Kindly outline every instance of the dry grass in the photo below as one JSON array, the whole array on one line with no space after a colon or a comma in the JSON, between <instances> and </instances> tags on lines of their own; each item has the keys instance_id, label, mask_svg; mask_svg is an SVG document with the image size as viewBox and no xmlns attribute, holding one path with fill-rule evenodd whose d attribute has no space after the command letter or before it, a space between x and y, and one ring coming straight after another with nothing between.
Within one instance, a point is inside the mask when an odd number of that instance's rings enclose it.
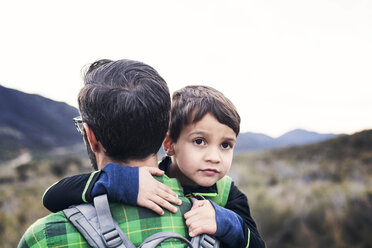
<instances>
[{"instance_id":1,"label":"dry grass","mask_svg":"<svg viewBox=\"0 0 372 248\"><path fill-rule=\"evenodd\" d=\"M16 247L23 234L30 225L39 218L49 214L49 211L44 208L42 204L42 196L45 190L51 185L65 176L89 171L89 165L85 158L69 157L40 160L23 164L14 169L2 168L6 173L0 175L0 240L2 240L0 247L7 248L11 248Z\"/></svg>"},{"instance_id":2,"label":"dry grass","mask_svg":"<svg viewBox=\"0 0 372 248\"><path fill-rule=\"evenodd\" d=\"M267 243L268 247L372 247L372 238L367 232L372 229L372 176L368 171L371 164L363 164L358 160L348 161L336 168L334 162L323 160L321 164L311 161L291 159L276 158L272 152L257 154L247 154L236 156L231 173L241 190L247 194L252 211L253 216L257 223L261 233Z\"/></svg>"},{"instance_id":3,"label":"dry grass","mask_svg":"<svg viewBox=\"0 0 372 248\"><path fill-rule=\"evenodd\" d=\"M344 138L327 142L319 146L313 145L303 148L294 148L262 153L248 153L235 156L232 169L230 173L241 190L247 194L251 208L252 214L264 239L269 247L273 248L278 247L372 247L372 177L372 148L367 141L372 142L370 130L367 136L359 135L350 140ZM21 236L29 225L39 218L48 213L41 205L41 197L46 188L62 177L90 170L87 159L74 156L45 157L42 153L26 164L19 165L17 169L1 168L3 172L0 176L0 232L1 248L16 247Z\"/></svg>"}]
</instances>

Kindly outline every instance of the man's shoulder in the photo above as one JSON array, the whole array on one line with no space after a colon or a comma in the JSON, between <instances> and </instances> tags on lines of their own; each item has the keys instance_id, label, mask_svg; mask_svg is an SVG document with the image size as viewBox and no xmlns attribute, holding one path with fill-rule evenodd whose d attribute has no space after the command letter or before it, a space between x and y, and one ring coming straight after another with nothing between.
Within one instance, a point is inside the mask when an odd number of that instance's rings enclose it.
<instances>
[{"instance_id":1,"label":"man's shoulder","mask_svg":"<svg viewBox=\"0 0 372 248\"><path fill-rule=\"evenodd\" d=\"M183 188L180 183L176 178L170 178L166 175L165 174L162 176L154 176L155 179L164 184L174 191L179 196L184 196Z\"/></svg>"},{"instance_id":2,"label":"man's shoulder","mask_svg":"<svg viewBox=\"0 0 372 248\"><path fill-rule=\"evenodd\" d=\"M171 213L167 211L161 216L146 208L120 204L121 203L114 203L110 202L110 207L113 218L117 221L119 226L134 244L136 246L138 246L148 237L159 232L175 232L185 237L188 237L187 228L183 215L192 208L189 200L185 198L181 198L182 202L182 206L176 206L178 209L177 213ZM174 240L169 240L162 244L162 247L184 247L180 241Z\"/></svg>"},{"instance_id":3,"label":"man's shoulder","mask_svg":"<svg viewBox=\"0 0 372 248\"><path fill-rule=\"evenodd\" d=\"M164 215L160 216L153 212L145 208L126 205L110 202L110 208L114 219L116 219L120 227L136 246L140 245L144 239L151 235L162 231L175 232L187 238L187 228L185 224L183 216L191 207L190 202L185 198L181 198L183 203L179 206L179 211L175 214L165 211ZM23 236L17 248L56 247L60 247L64 246L73 247L89 247L84 239L66 217L62 211L43 217L30 226ZM171 240L163 246L165 247L185 247L181 242Z\"/></svg>"},{"instance_id":4,"label":"man's shoulder","mask_svg":"<svg viewBox=\"0 0 372 248\"><path fill-rule=\"evenodd\" d=\"M44 217L39 219L35 222L27 229L22 238L18 246L19 248L48 247L54 247L68 244L70 248L71 247L89 247L81 236L76 230L66 217L62 211L56 213L50 214Z\"/></svg>"}]
</instances>

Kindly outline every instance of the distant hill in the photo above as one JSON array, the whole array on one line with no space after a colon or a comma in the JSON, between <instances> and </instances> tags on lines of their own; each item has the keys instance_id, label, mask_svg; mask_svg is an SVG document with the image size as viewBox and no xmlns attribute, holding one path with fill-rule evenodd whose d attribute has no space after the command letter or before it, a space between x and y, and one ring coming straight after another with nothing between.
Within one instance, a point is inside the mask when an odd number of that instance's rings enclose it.
<instances>
[{"instance_id":1,"label":"distant hill","mask_svg":"<svg viewBox=\"0 0 372 248\"><path fill-rule=\"evenodd\" d=\"M262 150L299 145L303 145L320 142L338 136L335 134L322 134L301 129L298 129L288 132L277 138L273 138L269 136L264 134L248 132L239 134L237 140L237 144L235 148L237 152L253 151Z\"/></svg>"},{"instance_id":2,"label":"distant hill","mask_svg":"<svg viewBox=\"0 0 372 248\"><path fill-rule=\"evenodd\" d=\"M17 90L7 88L0 85L0 160L10 158L23 149L34 150L54 148L64 146L68 146L82 142L82 138L76 130L72 120L72 118L80 114L77 109L62 102L57 102L41 96L33 94L27 94Z\"/></svg>"},{"instance_id":3,"label":"distant hill","mask_svg":"<svg viewBox=\"0 0 372 248\"><path fill-rule=\"evenodd\" d=\"M14 157L21 149L29 149L33 150L54 148L64 146L69 146L73 144L82 143L81 137L76 131L71 119L79 114L77 109L62 102L57 102L41 96L32 94L27 94L17 90L7 88L0 85L0 160ZM319 142L337 136L334 134L321 134L299 129L288 132L277 138L273 138L267 135L263 134L248 132L239 134L237 144L235 150L239 152L263 150L285 147L296 145L302 145Z\"/></svg>"},{"instance_id":4,"label":"distant hill","mask_svg":"<svg viewBox=\"0 0 372 248\"><path fill-rule=\"evenodd\" d=\"M267 135L259 133L247 132L245 133L240 133L237 138L237 142L234 150L240 152L259 150L264 150L273 147L275 139Z\"/></svg>"},{"instance_id":5,"label":"distant hill","mask_svg":"<svg viewBox=\"0 0 372 248\"><path fill-rule=\"evenodd\" d=\"M356 160L362 160L363 163L372 164L372 129L370 130L366 130L350 135L342 135L319 143L302 146L297 146L288 148L284 148L272 151L271 152L275 157L280 159L282 158L294 160L308 160L306 161L317 160L337 161Z\"/></svg>"}]
</instances>

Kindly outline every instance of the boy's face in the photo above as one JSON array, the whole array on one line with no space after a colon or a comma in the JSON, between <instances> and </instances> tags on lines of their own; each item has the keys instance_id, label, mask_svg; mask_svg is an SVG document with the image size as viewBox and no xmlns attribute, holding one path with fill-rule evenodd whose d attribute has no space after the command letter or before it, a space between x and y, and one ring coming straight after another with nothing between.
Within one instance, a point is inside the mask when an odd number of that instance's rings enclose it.
<instances>
[{"instance_id":1,"label":"boy's face","mask_svg":"<svg viewBox=\"0 0 372 248\"><path fill-rule=\"evenodd\" d=\"M172 151L173 155L172 160L173 165L177 170L176 176L183 185L192 185L211 186L217 181L226 175L231 166L233 155L233 150L236 140L236 134L231 128L226 125L222 124L211 114L206 114L201 120L196 123L185 126L181 132L179 138L176 143L171 143Z\"/></svg>"}]
</instances>

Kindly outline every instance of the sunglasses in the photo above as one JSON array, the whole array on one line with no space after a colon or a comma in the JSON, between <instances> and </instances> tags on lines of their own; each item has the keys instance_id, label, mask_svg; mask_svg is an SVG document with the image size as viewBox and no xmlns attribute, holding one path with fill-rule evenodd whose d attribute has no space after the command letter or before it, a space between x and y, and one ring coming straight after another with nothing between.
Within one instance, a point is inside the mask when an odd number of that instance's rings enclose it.
<instances>
[{"instance_id":1,"label":"sunglasses","mask_svg":"<svg viewBox=\"0 0 372 248\"><path fill-rule=\"evenodd\" d=\"M77 130L80 134L84 135L84 131L83 122L81 116L76 116L78 117L73 118L74 123Z\"/></svg>"}]
</instances>

